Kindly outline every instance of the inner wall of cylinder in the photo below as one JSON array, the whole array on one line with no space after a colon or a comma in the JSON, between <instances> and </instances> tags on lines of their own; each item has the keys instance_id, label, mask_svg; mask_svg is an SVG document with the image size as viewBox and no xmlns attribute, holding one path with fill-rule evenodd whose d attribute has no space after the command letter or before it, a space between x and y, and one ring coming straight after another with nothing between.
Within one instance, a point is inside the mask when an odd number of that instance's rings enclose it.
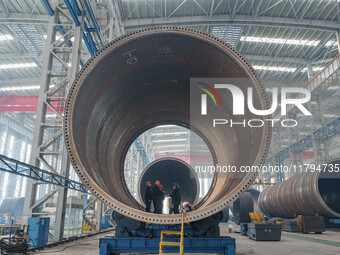
<instances>
[{"instance_id":1,"label":"inner wall of cylinder","mask_svg":"<svg viewBox=\"0 0 340 255\"><path fill-rule=\"evenodd\" d=\"M176 183L179 185L181 193L181 202L188 202L194 205L198 197L199 191L199 185L197 176L194 171L190 166L183 161L177 159L171 158L164 158L154 162L145 169L141 175L138 189L139 191L139 195L142 199L144 204L145 204L144 196L146 188L146 182L150 181L153 187L156 180L159 180L164 189L165 197L169 197L173 190L173 184Z\"/></svg>"},{"instance_id":2,"label":"inner wall of cylinder","mask_svg":"<svg viewBox=\"0 0 340 255\"><path fill-rule=\"evenodd\" d=\"M186 171L192 172L189 177L196 179L193 187L188 186L189 197L185 200L191 204L195 204L198 199L201 202L205 201L209 195L209 191L213 188L211 185L215 174L207 172L194 172L199 167L209 168L214 165L212 154L207 144L203 141L201 137L190 129L173 124L167 124L163 123L145 131L129 146L122 166L123 168L125 185L130 193L132 199L137 203L143 202L142 198L146 186L140 181L144 179L144 175L149 175L152 171L151 178L152 180L163 177L164 171L162 163L170 172L178 168L171 166L177 164L183 171L183 178L181 176L182 171L177 171L176 177L171 184L167 181L167 185L172 189L173 182L180 182L180 180L187 176ZM148 145L142 151L138 151L137 141L148 141ZM169 164L164 164L161 160L170 160ZM141 191L135 187L143 187L142 193ZM151 166L152 168L145 173ZM183 191L184 195L188 192ZM199 188L195 188L197 184Z\"/></svg>"},{"instance_id":3,"label":"inner wall of cylinder","mask_svg":"<svg viewBox=\"0 0 340 255\"><path fill-rule=\"evenodd\" d=\"M326 169L326 171L321 172L319 176L318 183L318 187L319 193L322 199L329 208L335 212L339 214L340 214L340 196L339 198L340 190L340 176L335 167L337 163L339 167L340 165L340 161L335 161L331 163L333 170L333 172L330 168L330 164Z\"/></svg>"},{"instance_id":4,"label":"inner wall of cylinder","mask_svg":"<svg viewBox=\"0 0 340 255\"><path fill-rule=\"evenodd\" d=\"M252 165L259 153L258 148L263 140L264 136L262 128L253 129L236 127L217 130L212 128L212 119L207 116L206 121L190 118L190 77L214 77L245 78L249 77L236 61L216 46L194 37L169 33L169 34L148 35L126 43L105 56L87 73L77 94L73 108L73 119L72 124L73 138L79 159L90 176L103 190L117 200L129 206L136 208L135 204L129 198L122 184L122 177L120 171L120 164L126 146L136 134L146 127L161 122L176 122L196 128L212 145L216 153L217 163L221 165ZM216 186L207 204L212 203L220 199L230 192L244 178L245 174L234 174L223 180L217 180ZM231 114L232 104L231 94L222 93L223 110ZM250 78L248 84L239 84L246 95L246 88L254 84ZM129 60L129 52L136 56L137 61L132 65ZM256 118L252 114L246 112L245 119ZM258 109L262 108L258 105L254 106ZM249 141L254 145L249 147Z\"/></svg>"}]
</instances>

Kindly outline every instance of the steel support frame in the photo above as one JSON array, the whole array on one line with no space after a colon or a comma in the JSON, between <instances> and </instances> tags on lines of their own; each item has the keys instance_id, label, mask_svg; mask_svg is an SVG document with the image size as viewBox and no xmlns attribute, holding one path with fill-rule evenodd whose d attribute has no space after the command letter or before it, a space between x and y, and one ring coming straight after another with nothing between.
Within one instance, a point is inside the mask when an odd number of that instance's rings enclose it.
<instances>
[{"instance_id":1,"label":"steel support frame","mask_svg":"<svg viewBox=\"0 0 340 255\"><path fill-rule=\"evenodd\" d=\"M111 13L111 17L109 23L109 40L113 40L113 39L118 37L124 34L125 32L125 30L122 21L121 14L119 9L117 0L112 0L110 1L109 2L110 11Z\"/></svg>"},{"instance_id":2,"label":"steel support frame","mask_svg":"<svg viewBox=\"0 0 340 255\"><path fill-rule=\"evenodd\" d=\"M70 16L65 13L66 8L63 0L53 0L51 6L54 11L54 15L49 18L46 46L44 56L44 61L41 78L41 85L39 94L34 135L32 145L31 164L38 167L43 166L49 171L60 174L67 178L69 176L70 164L63 140L63 131L59 124L63 122L63 107L56 108L51 104L51 99L57 97L60 102L65 102L69 85L74 79L79 69L80 61L80 54L83 31L83 14L78 27ZM56 218L53 241L61 241L63 237L63 229L64 225L67 194L67 189L63 187L59 187L57 200L58 206L56 209ZM24 216L31 217L34 215L33 210L37 196L37 186L40 184L30 179L27 184L24 208ZM47 121L46 114L49 107L56 115L56 122L58 125L53 126ZM50 164L48 157L55 157L56 164ZM57 38L56 34L62 30L63 39ZM57 84L52 88L52 81L58 80ZM70 42L71 38L74 38L74 43ZM71 65L67 62L71 59Z\"/></svg>"},{"instance_id":3,"label":"steel support frame","mask_svg":"<svg viewBox=\"0 0 340 255\"><path fill-rule=\"evenodd\" d=\"M106 237L104 238L100 238L99 243L99 254L104 255L124 253L134 253L159 254L159 246L160 238L140 238L136 237L120 238L114 238ZM229 255L235 255L236 246L234 238L226 237L222 237L218 238L184 238L184 251L187 253L213 253ZM167 246L164 253L178 253L178 247L174 246ZM179 238L166 238L165 242L169 241L174 242L179 242Z\"/></svg>"},{"instance_id":4,"label":"steel support frame","mask_svg":"<svg viewBox=\"0 0 340 255\"><path fill-rule=\"evenodd\" d=\"M299 166L303 166L303 158L302 151L300 151L296 153L293 151L291 147L289 147L289 151L291 163L292 164L298 169L300 169ZM298 124L297 126L293 127L288 127L288 136L290 141L297 141L300 137L300 132ZM296 114L292 112L288 113L289 118L292 119L297 120L297 114ZM293 175L291 172L289 176L284 176L289 178Z\"/></svg>"},{"instance_id":5,"label":"steel support frame","mask_svg":"<svg viewBox=\"0 0 340 255\"><path fill-rule=\"evenodd\" d=\"M337 42L338 51L340 54L340 27L336 32L336 36Z\"/></svg>"},{"instance_id":6,"label":"steel support frame","mask_svg":"<svg viewBox=\"0 0 340 255\"><path fill-rule=\"evenodd\" d=\"M325 140L327 140L336 135L340 135L340 115L324 124L320 127L314 130L310 133L304 136L297 141L291 144L280 151L275 155L268 157L265 164L269 164L273 162L274 158L278 156L280 157L280 162L282 162L286 159L290 157L290 152L295 153L302 152L308 149L313 147L313 141L317 144L321 143Z\"/></svg>"},{"instance_id":7,"label":"steel support frame","mask_svg":"<svg viewBox=\"0 0 340 255\"><path fill-rule=\"evenodd\" d=\"M322 111L321 106L320 95L317 90L314 95L312 95L311 99L308 104L309 105L309 109L311 113L310 120L311 132L316 129L320 127L321 127L324 122L323 114ZM322 163L327 162L328 158L328 152L326 142L324 138L321 139L323 140L319 143L316 142L315 132L313 135L312 144L314 155L315 164L318 165Z\"/></svg>"},{"instance_id":8,"label":"steel support frame","mask_svg":"<svg viewBox=\"0 0 340 255\"><path fill-rule=\"evenodd\" d=\"M274 159L278 156L280 157L279 161L283 164L284 160L292 156L290 155L299 153L300 162L303 164L301 153L305 150L312 148L316 158L314 163L317 164L324 163L328 158L329 153L328 150L327 140L332 136L339 133L338 125L339 117L336 118L324 124L324 120L320 98L319 89L325 89L333 83L327 82L329 79L333 79L333 75L337 75L339 71L340 57L340 53L318 74L313 78L313 74L311 68L307 65L308 74L310 81L305 87L311 91L312 97L308 105L312 115L310 119L311 132L305 135L295 142L294 142L288 146L282 149L274 145L278 142L275 138L271 147L274 151L273 155L267 158L265 164L273 164ZM296 107L289 107L288 105L287 114L296 114ZM278 114L274 114L273 118L282 120L286 118L286 116L282 117ZM329 126L335 126L334 132L328 132ZM275 133L277 125L275 125L273 129Z\"/></svg>"},{"instance_id":9,"label":"steel support frame","mask_svg":"<svg viewBox=\"0 0 340 255\"><path fill-rule=\"evenodd\" d=\"M74 190L80 192L85 193L89 192L83 183L77 182L60 175L44 170L38 168L30 165L11 158L5 156L0 154L0 171L6 172L17 175L22 177L26 177L37 181L42 184L51 184L56 186Z\"/></svg>"},{"instance_id":10,"label":"steel support frame","mask_svg":"<svg viewBox=\"0 0 340 255\"><path fill-rule=\"evenodd\" d=\"M103 203L99 200L97 200L96 205L96 232L101 232L102 228L101 230L102 223L103 207Z\"/></svg>"}]
</instances>

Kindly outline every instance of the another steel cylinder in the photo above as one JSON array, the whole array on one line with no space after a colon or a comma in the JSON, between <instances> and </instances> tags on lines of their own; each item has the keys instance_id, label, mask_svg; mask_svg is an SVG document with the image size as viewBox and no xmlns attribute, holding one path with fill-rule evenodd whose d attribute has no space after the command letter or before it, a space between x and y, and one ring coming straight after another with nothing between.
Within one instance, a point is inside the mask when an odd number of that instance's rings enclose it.
<instances>
[{"instance_id":1,"label":"another steel cylinder","mask_svg":"<svg viewBox=\"0 0 340 255\"><path fill-rule=\"evenodd\" d=\"M247 223L251 222L251 219L249 213L252 212L258 212L259 214L258 203L258 199L260 192L254 189L248 189L246 192L241 195L239 199L236 200L233 204L232 208L234 220L235 224L240 225L240 223Z\"/></svg>"},{"instance_id":2,"label":"another steel cylinder","mask_svg":"<svg viewBox=\"0 0 340 255\"><path fill-rule=\"evenodd\" d=\"M156 160L146 167L139 178L139 196L141 203L142 201L145 206L144 195L146 188L146 182L149 181L151 182L153 187L156 180L159 180L163 186L165 196L169 196L173 189L173 184L175 183L179 184L180 189L181 193L181 202L188 202L191 204L195 204L198 198L199 194L199 181L197 175L191 167L184 161L174 158L167 157Z\"/></svg>"},{"instance_id":3,"label":"another steel cylinder","mask_svg":"<svg viewBox=\"0 0 340 255\"><path fill-rule=\"evenodd\" d=\"M259 206L261 210L265 215L277 217L283 217L292 218L298 215L311 216L319 214L332 218L340 218L340 175L339 171L340 165L340 159L334 159L319 171L318 170L301 173L292 177L287 180L272 187L266 189L259 195Z\"/></svg>"}]
</instances>

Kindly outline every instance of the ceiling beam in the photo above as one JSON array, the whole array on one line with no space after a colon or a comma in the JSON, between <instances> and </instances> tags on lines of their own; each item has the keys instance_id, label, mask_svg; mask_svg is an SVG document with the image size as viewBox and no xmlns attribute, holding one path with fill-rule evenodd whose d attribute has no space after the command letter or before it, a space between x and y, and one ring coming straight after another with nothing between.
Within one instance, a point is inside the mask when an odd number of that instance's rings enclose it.
<instances>
[{"instance_id":1,"label":"ceiling beam","mask_svg":"<svg viewBox=\"0 0 340 255\"><path fill-rule=\"evenodd\" d=\"M210 18L209 16L193 16L175 17L171 17L165 20L164 18L131 19L123 21L124 29L135 29L145 27L165 25L226 25L243 25L262 26L277 27L300 28L306 28L325 31L336 31L340 26L338 22L334 21L315 20L309 19L303 19L299 21L294 18L275 17L263 16L258 16L255 18L250 15L236 15L232 18L228 15L214 15Z\"/></svg>"},{"instance_id":2,"label":"ceiling beam","mask_svg":"<svg viewBox=\"0 0 340 255\"><path fill-rule=\"evenodd\" d=\"M22 58L37 58L42 56L42 52L37 51L34 51L30 52L25 52L19 53L21 52L15 53L8 53L0 54L0 59L5 59Z\"/></svg>"},{"instance_id":3,"label":"ceiling beam","mask_svg":"<svg viewBox=\"0 0 340 255\"><path fill-rule=\"evenodd\" d=\"M0 87L5 87L15 85L26 85L39 84L40 82L40 77L36 77L38 78L33 78L15 79L7 79L9 80L0 79Z\"/></svg>"},{"instance_id":4,"label":"ceiling beam","mask_svg":"<svg viewBox=\"0 0 340 255\"><path fill-rule=\"evenodd\" d=\"M252 55L244 54L246 55L242 55L249 60L268 61L283 62L287 63L302 64L309 64L312 62L302 58L284 57L277 57L258 55Z\"/></svg>"},{"instance_id":5,"label":"ceiling beam","mask_svg":"<svg viewBox=\"0 0 340 255\"><path fill-rule=\"evenodd\" d=\"M48 24L48 19L50 16L46 14L47 15L41 14L25 14L15 13L11 13L7 15L3 13L0 13L0 23L3 24Z\"/></svg>"},{"instance_id":6,"label":"ceiling beam","mask_svg":"<svg viewBox=\"0 0 340 255\"><path fill-rule=\"evenodd\" d=\"M273 80L261 79L263 84L264 84L266 88L277 87L303 87L307 85L308 81L306 78L306 81L293 82L289 82Z\"/></svg>"}]
</instances>

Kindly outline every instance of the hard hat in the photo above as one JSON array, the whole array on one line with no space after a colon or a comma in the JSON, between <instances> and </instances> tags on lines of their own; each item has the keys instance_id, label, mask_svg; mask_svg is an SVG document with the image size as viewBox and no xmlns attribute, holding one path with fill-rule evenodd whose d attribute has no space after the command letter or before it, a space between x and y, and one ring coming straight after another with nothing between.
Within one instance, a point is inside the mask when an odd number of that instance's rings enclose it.
<instances>
[{"instance_id":1,"label":"hard hat","mask_svg":"<svg viewBox=\"0 0 340 255\"><path fill-rule=\"evenodd\" d=\"M151 184L151 182L149 181L147 181L146 184L147 185Z\"/></svg>"},{"instance_id":2,"label":"hard hat","mask_svg":"<svg viewBox=\"0 0 340 255\"><path fill-rule=\"evenodd\" d=\"M156 185L160 185L160 181L157 180L155 183Z\"/></svg>"},{"instance_id":3,"label":"hard hat","mask_svg":"<svg viewBox=\"0 0 340 255\"><path fill-rule=\"evenodd\" d=\"M158 186L162 189L163 189L163 185Z\"/></svg>"},{"instance_id":4,"label":"hard hat","mask_svg":"<svg viewBox=\"0 0 340 255\"><path fill-rule=\"evenodd\" d=\"M178 187L179 187L178 183L173 183L173 186Z\"/></svg>"}]
</instances>

